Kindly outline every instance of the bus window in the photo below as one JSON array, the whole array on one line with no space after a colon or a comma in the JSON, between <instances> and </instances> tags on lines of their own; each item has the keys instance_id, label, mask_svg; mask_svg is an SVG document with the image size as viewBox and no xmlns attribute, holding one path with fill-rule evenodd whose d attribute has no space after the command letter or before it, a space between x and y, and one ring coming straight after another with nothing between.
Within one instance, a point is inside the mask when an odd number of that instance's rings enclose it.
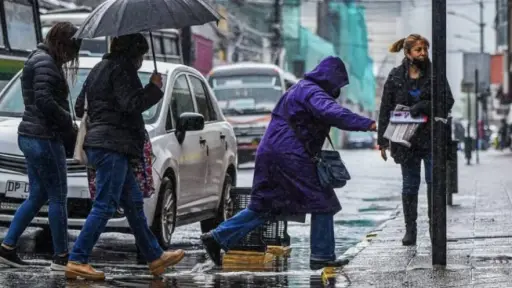
<instances>
[{"instance_id":1,"label":"bus window","mask_svg":"<svg viewBox=\"0 0 512 288\"><path fill-rule=\"evenodd\" d=\"M31 3L28 1L19 1L15 2L7 1L3 1L4 5L6 18L9 43L12 49L21 50L33 50L37 45L36 30L36 26L33 18L32 7Z\"/></svg>"}]
</instances>

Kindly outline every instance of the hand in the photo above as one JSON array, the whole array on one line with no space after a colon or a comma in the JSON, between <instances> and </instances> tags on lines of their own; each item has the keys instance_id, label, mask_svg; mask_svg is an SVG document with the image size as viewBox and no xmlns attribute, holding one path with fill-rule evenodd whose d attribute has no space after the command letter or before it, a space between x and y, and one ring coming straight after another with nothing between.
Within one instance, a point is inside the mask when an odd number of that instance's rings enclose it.
<instances>
[{"instance_id":1,"label":"hand","mask_svg":"<svg viewBox=\"0 0 512 288\"><path fill-rule=\"evenodd\" d=\"M371 131L376 132L377 130L376 122L373 122L369 129L369 131Z\"/></svg>"},{"instance_id":2,"label":"hand","mask_svg":"<svg viewBox=\"0 0 512 288\"><path fill-rule=\"evenodd\" d=\"M386 150L385 148L382 148L380 149L381 157L384 161L387 161L387 155Z\"/></svg>"},{"instance_id":3,"label":"hand","mask_svg":"<svg viewBox=\"0 0 512 288\"><path fill-rule=\"evenodd\" d=\"M153 73L151 76L150 81L152 83L161 89L162 89L163 85L162 81L162 77L160 73L154 72Z\"/></svg>"}]
</instances>

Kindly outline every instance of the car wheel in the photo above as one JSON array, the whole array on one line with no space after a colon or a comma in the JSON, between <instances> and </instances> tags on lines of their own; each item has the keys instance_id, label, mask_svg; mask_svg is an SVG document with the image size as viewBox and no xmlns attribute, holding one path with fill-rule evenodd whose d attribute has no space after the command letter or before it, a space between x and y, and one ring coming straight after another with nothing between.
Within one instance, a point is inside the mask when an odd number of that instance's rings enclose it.
<instances>
[{"instance_id":1,"label":"car wheel","mask_svg":"<svg viewBox=\"0 0 512 288\"><path fill-rule=\"evenodd\" d=\"M223 186L222 196L222 200L217 211L217 214L215 218L213 218L201 221L201 227L202 233L208 232L216 228L220 224L233 216L233 210L234 212L233 204L230 193L232 186L232 179L230 175L226 175Z\"/></svg>"},{"instance_id":2,"label":"car wheel","mask_svg":"<svg viewBox=\"0 0 512 288\"><path fill-rule=\"evenodd\" d=\"M174 187L174 182L167 177L165 177L161 189L158 200L157 208L155 217L153 222L152 229L160 244L162 248L166 249L170 247L171 243L171 239L175 228L176 214L176 195Z\"/></svg>"}]
</instances>

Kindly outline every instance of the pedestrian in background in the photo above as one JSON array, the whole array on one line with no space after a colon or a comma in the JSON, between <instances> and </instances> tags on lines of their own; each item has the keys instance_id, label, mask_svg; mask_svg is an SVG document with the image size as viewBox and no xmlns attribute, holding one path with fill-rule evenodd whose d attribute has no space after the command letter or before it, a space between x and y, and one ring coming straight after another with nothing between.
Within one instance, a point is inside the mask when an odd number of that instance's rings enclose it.
<instances>
[{"instance_id":1,"label":"pedestrian in background","mask_svg":"<svg viewBox=\"0 0 512 288\"><path fill-rule=\"evenodd\" d=\"M67 177L66 156L71 156L76 139L77 129L72 120L69 109L69 89L67 76L74 79L81 41L70 39L78 29L69 22L62 22L54 25L49 31L44 41L28 57L24 65L21 78L23 100L25 108L21 122L18 128L18 144L26 159L29 185L29 196L16 211L6 236L0 248L0 261L12 267L20 267L29 265L18 257L15 249L20 236L38 213L42 206L49 202L48 217L51 231L54 254L51 270L64 270L67 263L68 253L67 196Z\"/></svg>"},{"instance_id":2,"label":"pedestrian in background","mask_svg":"<svg viewBox=\"0 0 512 288\"><path fill-rule=\"evenodd\" d=\"M142 34L138 33L116 37L112 40L110 52L92 69L86 80L83 88L87 103L87 112L86 133L83 146L86 152L88 164L94 168L96 173L96 191L93 207L72 249L66 271L66 277L73 279L80 277L93 280L105 280L104 273L96 270L88 263L90 254L99 237L104 230L107 223L119 207L122 208L135 237L137 245L148 262L150 271L155 276L163 274L167 267L174 265L183 259L185 253L181 250L164 252L148 226L143 207L143 196L130 162L134 159L140 159L143 155L145 139L145 129L142 113L160 101L163 96L161 74L153 73L149 82L144 88L137 73L143 62L143 56L149 51L149 45Z\"/></svg>"},{"instance_id":3,"label":"pedestrian in background","mask_svg":"<svg viewBox=\"0 0 512 288\"><path fill-rule=\"evenodd\" d=\"M337 57L327 57L313 70L305 75L304 79L293 86L283 95L273 111L271 121L257 150L251 199L248 207L220 225L215 229L201 236L202 241L212 261L217 265L221 265L220 249L227 251L241 240L247 234L274 217L280 215L300 215L311 213L311 245L310 268L314 270L329 266L338 267L348 262L336 259L333 215L341 210L341 205L333 189L322 188L313 155L318 155L332 127L352 131L376 131L375 121L354 113L338 104L335 100L340 96L341 88L349 83L348 74L342 60ZM290 125L293 121L295 128Z\"/></svg>"},{"instance_id":4,"label":"pedestrian in background","mask_svg":"<svg viewBox=\"0 0 512 288\"><path fill-rule=\"evenodd\" d=\"M392 69L385 83L381 101L378 131L378 144L380 148L381 157L387 161L387 149L391 149L391 155L396 163L401 165L403 186L402 187L402 201L406 232L402 240L403 245L415 245L417 236L417 216L418 194L421 181L421 164L423 160L427 187L428 209L429 222L431 217L432 171L431 134L431 63L428 56L429 43L427 39L417 34L412 34L407 37L399 40L390 47L389 52L396 53L403 49L405 57L400 65ZM398 104L410 107L411 115L415 117L422 115L428 116L428 121L419 126L411 140L411 148L395 144L384 138L384 133L390 121L390 114ZM455 103L447 82L446 108L450 111Z\"/></svg>"}]
</instances>

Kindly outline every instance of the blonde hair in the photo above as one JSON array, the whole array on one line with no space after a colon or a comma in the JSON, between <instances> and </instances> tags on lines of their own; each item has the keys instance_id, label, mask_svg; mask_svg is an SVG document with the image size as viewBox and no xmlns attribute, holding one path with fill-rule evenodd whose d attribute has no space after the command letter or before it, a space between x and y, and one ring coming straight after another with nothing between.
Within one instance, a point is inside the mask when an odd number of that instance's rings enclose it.
<instances>
[{"instance_id":1,"label":"blonde hair","mask_svg":"<svg viewBox=\"0 0 512 288\"><path fill-rule=\"evenodd\" d=\"M393 53L397 53L404 49L404 53L408 53L416 43L416 42L420 41L427 46L428 49L429 45L429 41L424 37L418 34L410 34L410 35L397 41L390 46L389 51Z\"/></svg>"}]
</instances>

